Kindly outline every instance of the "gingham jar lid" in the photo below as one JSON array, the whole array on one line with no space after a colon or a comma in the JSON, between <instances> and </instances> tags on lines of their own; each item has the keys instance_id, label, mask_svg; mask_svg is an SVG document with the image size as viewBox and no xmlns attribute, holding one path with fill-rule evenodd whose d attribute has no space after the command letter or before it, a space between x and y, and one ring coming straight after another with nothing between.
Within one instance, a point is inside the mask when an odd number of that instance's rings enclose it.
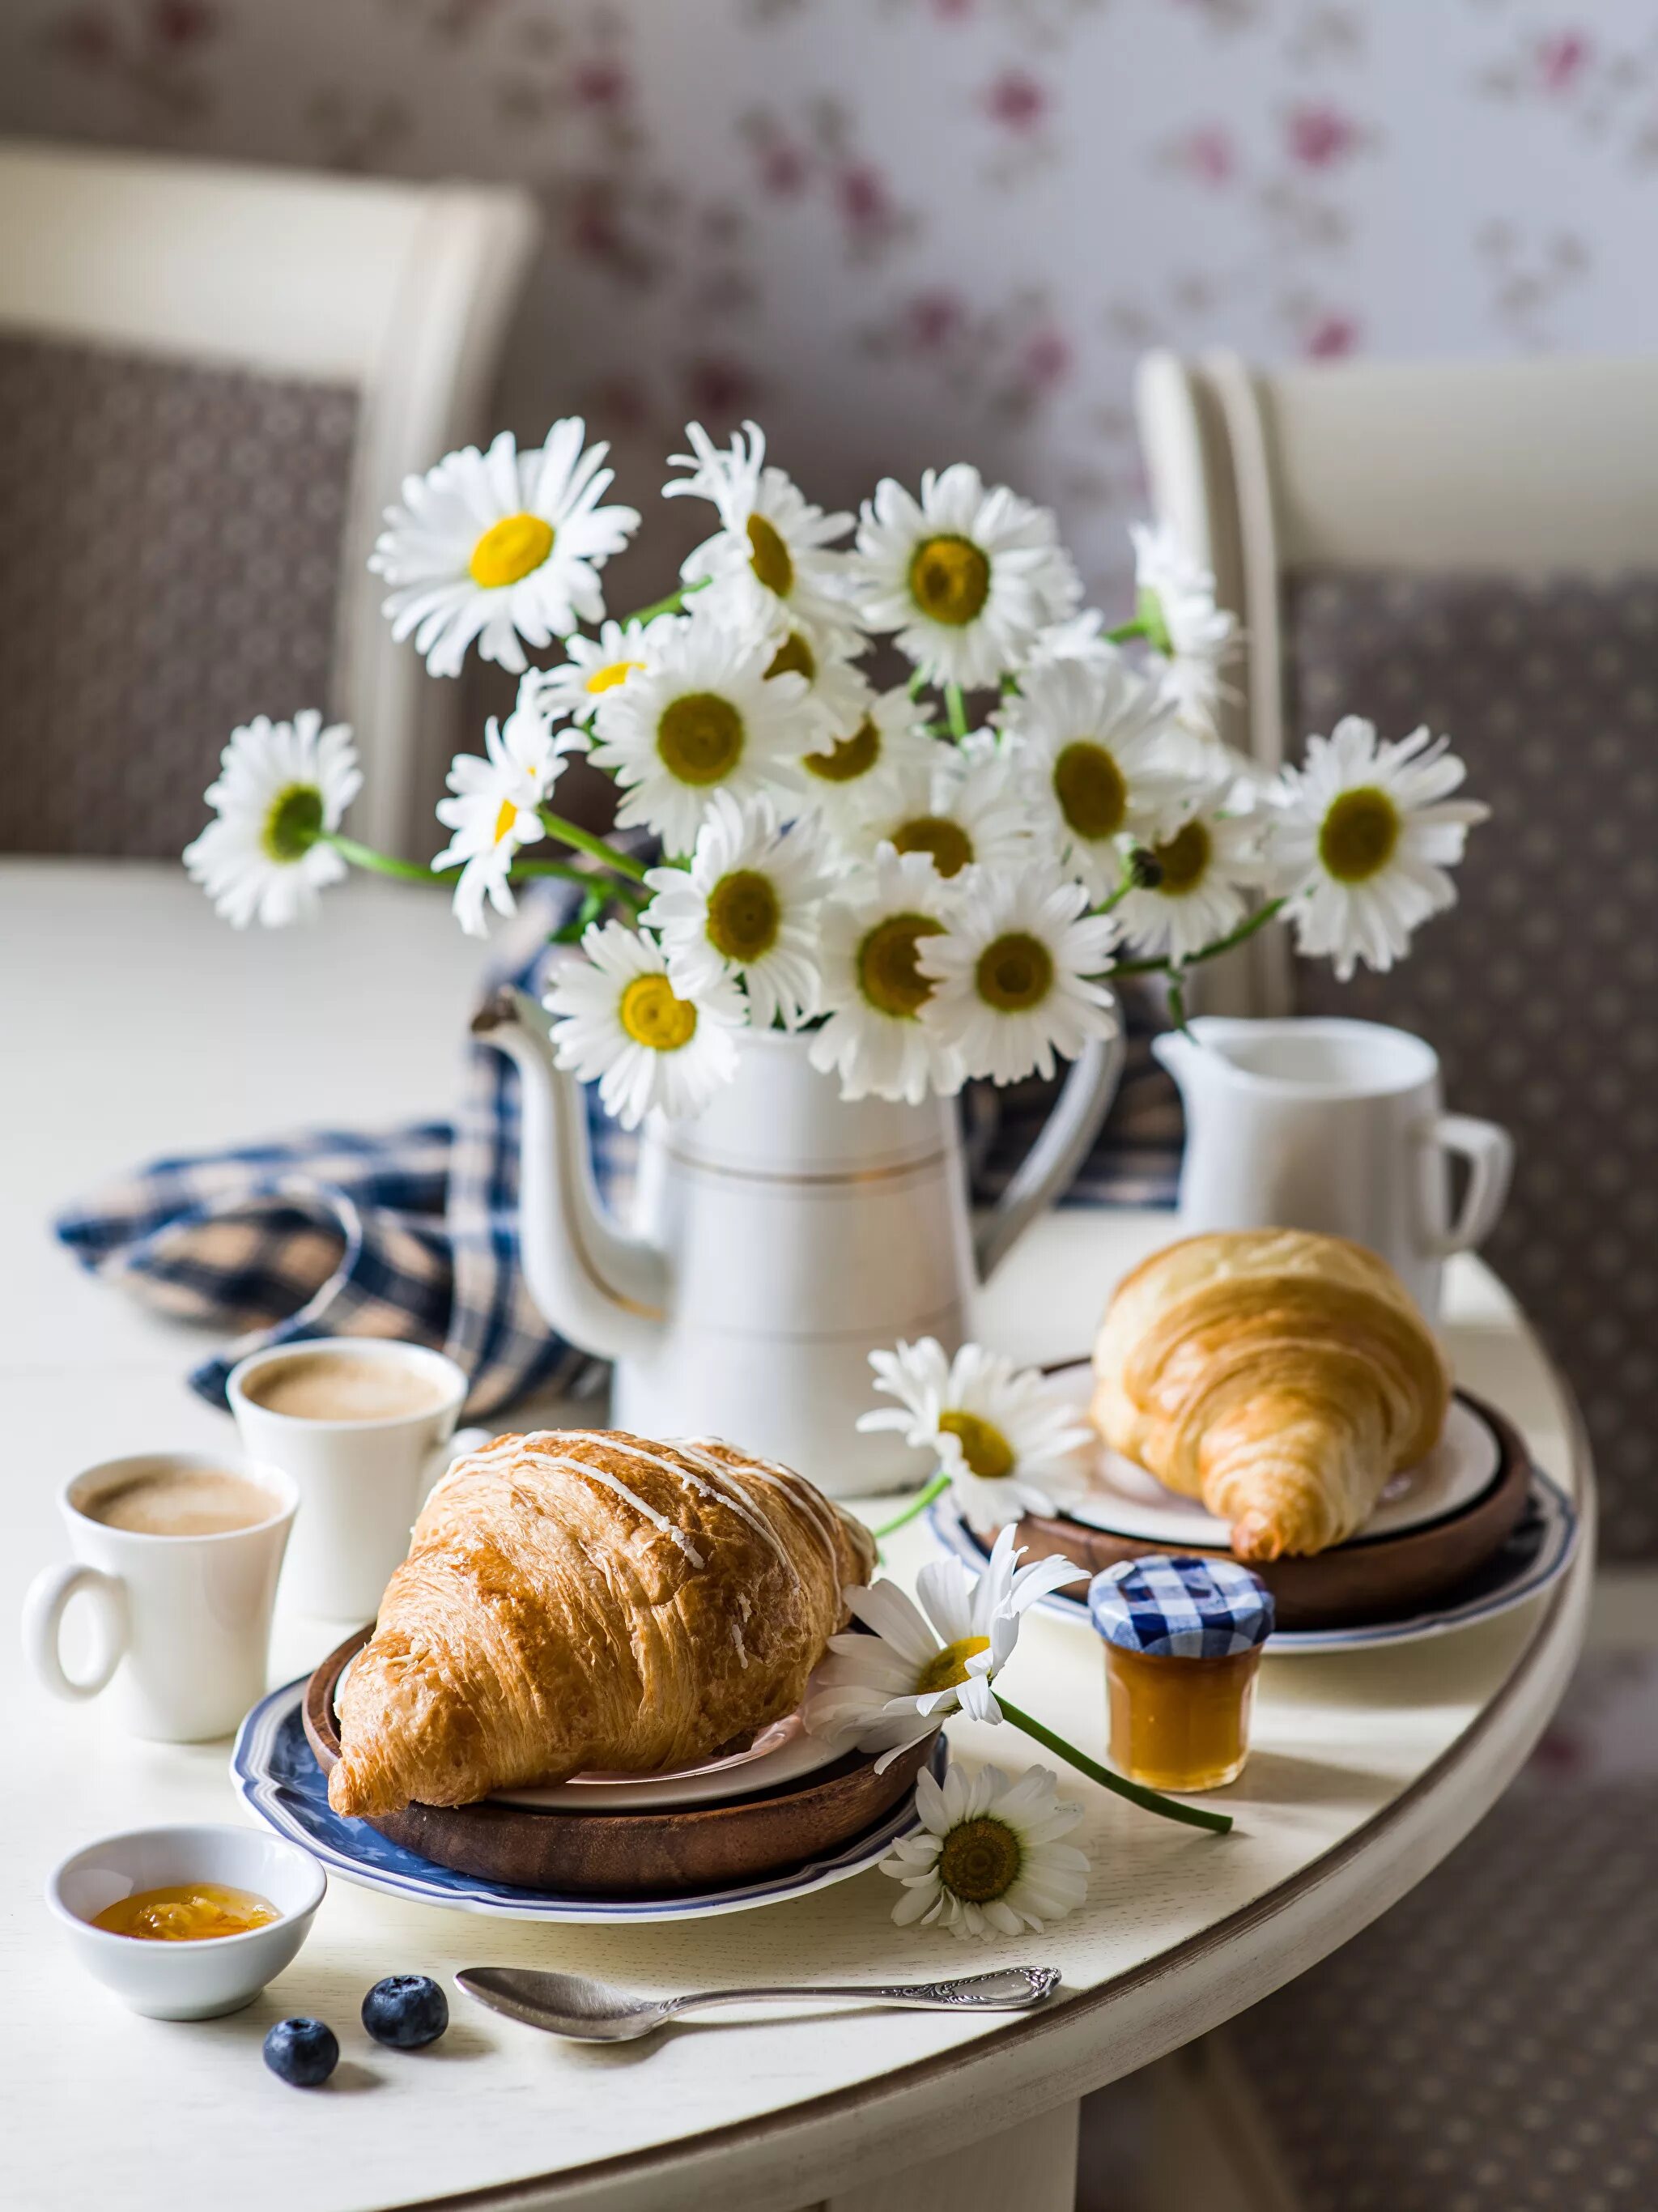
<instances>
[{"instance_id":1,"label":"gingham jar lid","mask_svg":"<svg viewBox=\"0 0 1658 2212\"><path fill-rule=\"evenodd\" d=\"M1089 1590L1090 1614L1097 1631L1110 1644L1151 1656L1194 1658L1224 1657L1264 1643L1275 1624L1273 1596L1257 1576L1236 1561L1190 1556L1157 1555L1119 1563L1095 1576Z\"/></svg>"}]
</instances>

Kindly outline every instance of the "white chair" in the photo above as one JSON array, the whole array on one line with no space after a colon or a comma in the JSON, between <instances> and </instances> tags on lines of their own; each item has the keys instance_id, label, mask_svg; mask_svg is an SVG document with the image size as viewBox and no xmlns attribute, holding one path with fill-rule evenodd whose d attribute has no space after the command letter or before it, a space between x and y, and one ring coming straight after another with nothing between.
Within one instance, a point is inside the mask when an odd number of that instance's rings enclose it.
<instances>
[{"instance_id":1,"label":"white chair","mask_svg":"<svg viewBox=\"0 0 1658 2212\"><path fill-rule=\"evenodd\" d=\"M1230 355L1192 363L1158 353L1141 365L1139 412L1155 513L1208 562L1249 636L1228 736L1269 765L1297 756L1304 734L1351 708L1399 738L1424 720L1451 732L1495 818L1472 840L1459 910L1430 924L1402 967L1341 988L1272 933L1226 981L1240 1010L1344 1012L1422 1030L1442 1051L1454 1103L1507 1120L1521 1138L1515 1194L1490 1255L1540 1322L1582 1400L1600 1477L1610 1641L1658 1642L1658 1376L1649 1350L1658 1299L1658 1121L1649 1104L1658 1050L1658 361L1250 368ZM1204 2198L1220 2212L1481 2212L1617 2202L1629 2168L1631 2202L1658 2202L1658 2164L1649 2129L1658 1997L1630 1963L1652 1939L1644 1871L1629 1841L1658 1810L1658 1775L1589 1763L1577 1791L1517 1790L1411 1898L1324 1965L1158 2071L1164 2114L1156 2208Z\"/></svg>"},{"instance_id":2,"label":"white chair","mask_svg":"<svg viewBox=\"0 0 1658 2212\"><path fill-rule=\"evenodd\" d=\"M44 789L53 763L42 754L33 792L13 796L0 848L162 851L199 826L201 777L237 719L316 704L355 725L367 776L352 823L361 836L425 855L433 775L454 745L459 686L430 680L410 646L394 646L379 609L384 586L365 569L382 508L405 476L481 432L504 336L537 234L533 207L522 192L459 184L416 185L14 143L0 145L0 591L9 587L7 643L0 643L0 728L13 749L51 729L60 757L82 771L68 807ZM103 822L92 819L112 777L124 787Z\"/></svg>"}]
</instances>

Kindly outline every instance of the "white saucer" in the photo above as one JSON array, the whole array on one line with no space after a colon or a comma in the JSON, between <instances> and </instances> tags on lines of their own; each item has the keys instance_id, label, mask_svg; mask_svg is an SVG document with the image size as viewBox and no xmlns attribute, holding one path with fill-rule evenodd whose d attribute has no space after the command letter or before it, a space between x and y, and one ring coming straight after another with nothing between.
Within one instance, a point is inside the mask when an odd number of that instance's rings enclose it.
<instances>
[{"instance_id":1,"label":"white saucer","mask_svg":"<svg viewBox=\"0 0 1658 2212\"><path fill-rule=\"evenodd\" d=\"M1404 1533L1455 1514L1484 1493L1498 1474L1503 1450L1494 1430L1467 1401L1454 1396L1440 1440L1425 1459L1391 1479L1373 1513L1352 1541ZM1090 1492L1063 1504L1064 1516L1112 1534L1168 1546L1229 1548L1229 1528L1197 1501L1169 1491L1144 1468L1101 1445L1092 1463ZM1094 1379L1089 1363L1078 1362L1054 1372L1050 1380L1084 1408L1091 1396Z\"/></svg>"},{"instance_id":2,"label":"white saucer","mask_svg":"<svg viewBox=\"0 0 1658 2212\"><path fill-rule=\"evenodd\" d=\"M798 1711L762 1729L747 1750L690 1768L652 1774L586 1773L553 1785L524 1785L493 1793L488 1802L543 1810L636 1811L717 1802L799 1779L834 1763L843 1753L806 1734ZM333 1691L337 1717L339 1698L355 1656L341 1671Z\"/></svg>"}]
</instances>

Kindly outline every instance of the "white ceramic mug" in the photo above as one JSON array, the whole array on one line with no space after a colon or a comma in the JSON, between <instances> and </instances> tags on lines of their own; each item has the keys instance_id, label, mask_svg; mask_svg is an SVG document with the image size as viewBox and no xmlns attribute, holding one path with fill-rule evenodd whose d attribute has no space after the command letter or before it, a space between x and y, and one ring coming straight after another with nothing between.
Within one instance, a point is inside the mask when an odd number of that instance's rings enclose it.
<instances>
[{"instance_id":1,"label":"white ceramic mug","mask_svg":"<svg viewBox=\"0 0 1658 2212\"><path fill-rule=\"evenodd\" d=\"M101 1462L71 1479L59 1495L75 1561L41 1571L26 1597L22 1622L25 1654L45 1687L65 1700L85 1700L112 1689L123 1723L138 1735L166 1741L196 1742L230 1734L265 1690L270 1623L278 1576L298 1501L295 1484L274 1466L251 1465L234 1470L271 1498L271 1516L253 1525L205 1535L158 1534L121 1528L94 1518L89 1510L100 1497L148 1474L187 1470L226 1471L222 1456L165 1452ZM59 1641L65 1611L77 1595L91 1604L95 1643L90 1672L71 1676L64 1666Z\"/></svg>"},{"instance_id":2,"label":"white ceramic mug","mask_svg":"<svg viewBox=\"0 0 1658 2212\"><path fill-rule=\"evenodd\" d=\"M252 1458L281 1468L296 1483L301 1505L282 1585L284 1607L343 1622L362 1623L374 1619L387 1579L406 1554L411 1528L427 1492L456 1455L489 1439L482 1429L453 1433L469 1383L463 1370L441 1352L387 1339L332 1338L301 1340L254 1353L234 1367L228 1380L228 1395L245 1448ZM280 1366L330 1353L382 1361L440 1388L441 1396L404 1413L374 1419L320 1419L276 1411L249 1395L249 1385Z\"/></svg>"},{"instance_id":3,"label":"white ceramic mug","mask_svg":"<svg viewBox=\"0 0 1658 2212\"><path fill-rule=\"evenodd\" d=\"M1479 1244L1496 1223L1506 1198L1513 1162L1512 1139L1497 1124L1444 1111L1438 1056L1419 1036L1384 1025L1338 1018L1250 1019L1199 1016L1188 1030L1157 1036L1151 1047L1180 1085L1187 1126L1180 1191L1181 1227L1188 1233L1278 1225L1340 1235L1370 1247L1390 1262L1425 1316L1438 1316L1443 1259ZM1467 1160L1468 1182L1457 1217L1450 1215L1450 1155Z\"/></svg>"}]
</instances>

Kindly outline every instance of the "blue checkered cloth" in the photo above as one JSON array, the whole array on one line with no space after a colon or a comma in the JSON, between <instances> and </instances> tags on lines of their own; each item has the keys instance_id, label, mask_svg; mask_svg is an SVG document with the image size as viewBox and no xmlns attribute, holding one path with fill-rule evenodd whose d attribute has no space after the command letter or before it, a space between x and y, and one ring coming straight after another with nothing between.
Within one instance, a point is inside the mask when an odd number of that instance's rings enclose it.
<instances>
[{"instance_id":1,"label":"blue checkered cloth","mask_svg":"<svg viewBox=\"0 0 1658 2212\"><path fill-rule=\"evenodd\" d=\"M518 1235L519 1075L495 1049L469 1042L456 1118L365 1133L320 1128L214 1154L153 1161L59 1216L55 1232L87 1269L169 1316L231 1334L234 1340L191 1372L191 1387L222 1407L229 1368L252 1351L304 1339L351 1334L406 1339L445 1350L472 1378L465 1416L486 1417L542 1389L579 1395L599 1385L604 1366L549 1330L530 1298L519 1267ZM1147 1049L1154 1009L1139 999L1129 1004L1129 1072L1100 1143L1076 1180L1071 1203L1172 1206L1179 1158L1180 1117L1172 1087ZM1058 1084L1029 1083L1003 1091L975 1085L963 1104L975 1199L993 1199L1017 1167L1050 1107ZM486 988L510 982L539 996L551 932L568 915L574 891L552 884L537 887L497 943ZM626 1206L637 1143L602 1113L593 1085L587 1095L598 1183L612 1206Z\"/></svg>"},{"instance_id":2,"label":"blue checkered cloth","mask_svg":"<svg viewBox=\"0 0 1658 2212\"><path fill-rule=\"evenodd\" d=\"M1253 1572L1236 1562L1185 1555L1156 1555L1119 1564L1096 1575L1089 1588L1089 1612L1098 1633L1116 1647L1151 1656L1180 1658L1219 1658L1249 1650L1266 1640L1276 1617L1272 1595Z\"/></svg>"}]
</instances>

